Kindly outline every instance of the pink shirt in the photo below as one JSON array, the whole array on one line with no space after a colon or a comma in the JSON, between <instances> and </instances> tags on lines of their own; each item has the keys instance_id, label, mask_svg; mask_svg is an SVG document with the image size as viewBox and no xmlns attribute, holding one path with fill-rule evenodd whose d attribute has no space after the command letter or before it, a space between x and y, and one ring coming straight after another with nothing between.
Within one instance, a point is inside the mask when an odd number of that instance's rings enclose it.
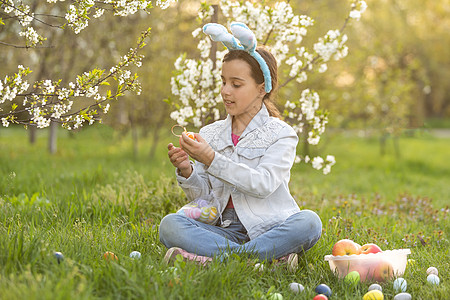
<instances>
[{"instance_id":1,"label":"pink shirt","mask_svg":"<svg viewBox=\"0 0 450 300\"><path fill-rule=\"evenodd\" d=\"M240 136L238 136L232 133L231 135L232 141L235 147L237 144ZM227 208L234 208L234 207L231 196L230 197L228 203L226 207Z\"/></svg>"}]
</instances>

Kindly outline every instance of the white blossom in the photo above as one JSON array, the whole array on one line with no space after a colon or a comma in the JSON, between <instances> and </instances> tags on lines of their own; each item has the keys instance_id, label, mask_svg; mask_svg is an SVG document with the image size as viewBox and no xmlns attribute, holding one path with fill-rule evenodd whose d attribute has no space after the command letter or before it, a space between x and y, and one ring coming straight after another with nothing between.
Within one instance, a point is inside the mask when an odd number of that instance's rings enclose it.
<instances>
[{"instance_id":1,"label":"white blossom","mask_svg":"<svg viewBox=\"0 0 450 300\"><path fill-rule=\"evenodd\" d=\"M103 113L106 114L108 113L110 106L110 105L108 102L105 107L103 109Z\"/></svg>"},{"instance_id":2,"label":"white blossom","mask_svg":"<svg viewBox=\"0 0 450 300\"><path fill-rule=\"evenodd\" d=\"M312 167L315 169L320 170L322 167L324 162L323 158L322 158L318 156L316 157L314 157L312 161Z\"/></svg>"},{"instance_id":3,"label":"white blossom","mask_svg":"<svg viewBox=\"0 0 450 300\"><path fill-rule=\"evenodd\" d=\"M40 35L37 33L33 27L27 27L27 29L23 31L19 32L19 36L23 36L25 37L27 41L31 42L32 47L33 46L39 43L40 39Z\"/></svg>"},{"instance_id":4,"label":"white blossom","mask_svg":"<svg viewBox=\"0 0 450 300\"><path fill-rule=\"evenodd\" d=\"M327 65L325 64L321 64L319 67L319 73L324 73L327 69Z\"/></svg>"},{"instance_id":5,"label":"white blossom","mask_svg":"<svg viewBox=\"0 0 450 300\"><path fill-rule=\"evenodd\" d=\"M102 8L98 8L93 16L95 18L99 18L103 15L105 10Z\"/></svg>"},{"instance_id":6,"label":"white blossom","mask_svg":"<svg viewBox=\"0 0 450 300\"><path fill-rule=\"evenodd\" d=\"M4 127L8 127L10 123L9 122L7 118L2 118L1 121L2 119L2 124Z\"/></svg>"}]
</instances>

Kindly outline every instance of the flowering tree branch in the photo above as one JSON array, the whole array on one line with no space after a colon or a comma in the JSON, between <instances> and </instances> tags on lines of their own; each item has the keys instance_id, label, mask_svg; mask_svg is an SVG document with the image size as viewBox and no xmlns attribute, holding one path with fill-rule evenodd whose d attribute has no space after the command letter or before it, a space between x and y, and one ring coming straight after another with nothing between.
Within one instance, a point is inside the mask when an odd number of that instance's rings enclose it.
<instances>
[{"instance_id":1,"label":"flowering tree branch","mask_svg":"<svg viewBox=\"0 0 450 300\"><path fill-rule=\"evenodd\" d=\"M77 76L75 82L70 82L67 87L61 87L61 81L42 80L33 84L34 92L28 92L30 85L24 78L32 71L19 65L19 71L14 76L6 77L2 84L0 80L0 104L8 100L11 101L17 97L23 97L23 109L18 109L18 105L14 103L8 112L0 114L3 126L7 126L11 123L30 125L35 125L39 128L48 127L51 121L60 122L66 129L75 129L81 127L85 121L91 124L100 120L98 109L102 109L106 114L110 106L104 103L122 96L128 91L140 93L141 87L137 79L138 75L131 72L128 68L131 64L140 67L143 56L139 55L138 51L145 46L145 40L150 33L150 28L142 33L135 48L130 49L128 53L122 57L119 63L111 68L108 72L100 69L95 69ZM74 100L79 98L92 99L91 104L79 109L73 109ZM100 86L110 86L111 79L117 82L117 87L114 92L112 89L100 90ZM24 117L22 113L28 113L29 117Z\"/></svg>"},{"instance_id":2,"label":"flowering tree branch","mask_svg":"<svg viewBox=\"0 0 450 300\"><path fill-rule=\"evenodd\" d=\"M79 128L85 123L92 124L97 121L101 122L101 113L106 114L110 106L110 100L114 100L129 92L140 94L141 87L137 79L138 75L130 70L131 65L141 67L143 56L138 53L143 48L150 33L150 29L146 29L140 36L135 47L130 49L127 54L120 58L119 62L108 70L96 68L77 76L75 80L65 84L59 79L53 80L49 79L37 81L31 84L25 78L33 71L19 64L17 73L10 75L6 75L4 79L0 81L0 116L1 124L6 127L12 123L35 126L39 128L45 128L52 122L61 123L63 127L69 130ZM105 11L110 11L116 16L125 17L143 11L149 13L153 1L139 0L105 0L101 1L87 0L74 0L69 6L64 17L43 13L35 14L30 6L26 4L21 0L0 0L0 12L9 17L0 20L0 26L5 26L5 21L11 22L17 20L22 30L17 34L26 38L25 46L18 46L0 40L0 45L9 46L20 48L40 47L46 38L37 33L32 23L38 23L42 26L63 29L69 27L77 34L88 26L90 17L99 18ZM63 24L55 25L36 17L41 16L65 19ZM174 0L157 0L156 5L162 8L167 8ZM47 0L48 5L55 4L59 0ZM5 103L11 103L9 110ZM115 88L107 88L114 83ZM83 104L79 104L81 99L83 99ZM22 101L18 102L19 97Z\"/></svg>"}]
</instances>

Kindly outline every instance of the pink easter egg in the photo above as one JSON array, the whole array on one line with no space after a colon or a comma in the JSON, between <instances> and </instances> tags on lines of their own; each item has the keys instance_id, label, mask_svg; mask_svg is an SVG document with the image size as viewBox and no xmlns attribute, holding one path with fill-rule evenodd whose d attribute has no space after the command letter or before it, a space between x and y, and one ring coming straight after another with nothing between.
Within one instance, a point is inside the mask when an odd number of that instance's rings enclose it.
<instances>
[{"instance_id":1,"label":"pink easter egg","mask_svg":"<svg viewBox=\"0 0 450 300\"><path fill-rule=\"evenodd\" d=\"M187 217L197 220L201 215L202 213L201 209L200 209L197 207L194 207L186 209L184 211Z\"/></svg>"}]
</instances>

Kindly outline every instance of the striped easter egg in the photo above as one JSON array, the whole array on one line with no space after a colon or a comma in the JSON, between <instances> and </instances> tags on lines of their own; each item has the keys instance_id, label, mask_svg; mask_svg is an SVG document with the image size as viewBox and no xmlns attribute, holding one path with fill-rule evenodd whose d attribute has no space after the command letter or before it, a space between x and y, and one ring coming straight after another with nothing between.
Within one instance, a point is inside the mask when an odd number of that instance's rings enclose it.
<instances>
[{"instance_id":1,"label":"striped easter egg","mask_svg":"<svg viewBox=\"0 0 450 300\"><path fill-rule=\"evenodd\" d=\"M197 220L201 222L206 222L208 219L210 215L210 212L211 208L209 207L202 207L201 210L201 215L199 219Z\"/></svg>"},{"instance_id":2,"label":"striped easter egg","mask_svg":"<svg viewBox=\"0 0 450 300\"><path fill-rule=\"evenodd\" d=\"M210 223L214 222L217 216L217 208L215 207L211 207L210 214L208 219L208 223Z\"/></svg>"},{"instance_id":3,"label":"striped easter egg","mask_svg":"<svg viewBox=\"0 0 450 300\"><path fill-rule=\"evenodd\" d=\"M199 207L203 207L208 206L209 202L203 199L198 199L197 201L196 199L196 203Z\"/></svg>"},{"instance_id":4,"label":"striped easter egg","mask_svg":"<svg viewBox=\"0 0 450 300\"><path fill-rule=\"evenodd\" d=\"M201 218L202 213L201 209L197 207L190 207L192 208L188 208L184 209L185 214L186 216L195 220L199 219L200 216Z\"/></svg>"}]
</instances>

